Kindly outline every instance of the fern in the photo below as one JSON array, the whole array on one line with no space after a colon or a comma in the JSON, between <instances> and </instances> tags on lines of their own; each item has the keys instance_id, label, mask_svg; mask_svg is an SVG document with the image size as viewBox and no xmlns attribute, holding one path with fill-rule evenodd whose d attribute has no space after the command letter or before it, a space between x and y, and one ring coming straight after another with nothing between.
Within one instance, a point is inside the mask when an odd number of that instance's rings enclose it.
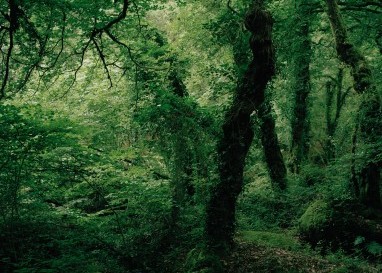
<instances>
[{"instance_id":1,"label":"fern","mask_svg":"<svg viewBox=\"0 0 382 273\"><path fill-rule=\"evenodd\" d=\"M382 245L380 243L373 241L372 241L366 245L366 250L371 254L378 257L382 257Z\"/></svg>"}]
</instances>

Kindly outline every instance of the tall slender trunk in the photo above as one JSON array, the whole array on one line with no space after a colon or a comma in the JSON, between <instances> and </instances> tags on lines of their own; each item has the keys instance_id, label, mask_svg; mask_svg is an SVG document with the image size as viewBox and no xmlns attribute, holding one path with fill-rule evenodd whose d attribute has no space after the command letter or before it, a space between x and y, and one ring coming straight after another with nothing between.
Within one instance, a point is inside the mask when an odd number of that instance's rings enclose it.
<instances>
[{"instance_id":1,"label":"tall slender trunk","mask_svg":"<svg viewBox=\"0 0 382 273\"><path fill-rule=\"evenodd\" d=\"M171 186L172 190L172 202L171 223L174 228L176 226L180 215L181 208L184 207L193 195L195 191L194 186L192 183L192 176L194 171L192 165L193 161L193 157L190 146L188 144L188 137L177 131L173 149L173 160L174 164L172 172ZM186 87L183 83L176 70L175 69L170 72L168 79L173 92L176 95L183 98L189 95L188 94Z\"/></svg>"},{"instance_id":2,"label":"tall slender trunk","mask_svg":"<svg viewBox=\"0 0 382 273\"><path fill-rule=\"evenodd\" d=\"M286 178L287 172L284 162L283 155L282 155L275 127L275 120L272 114L272 108L269 100L266 97L265 100L259 107L257 112L260 124L261 136L261 140L263 148L265 159L270 177L271 177L273 187L276 189L285 190L287 186Z\"/></svg>"},{"instance_id":3,"label":"tall slender trunk","mask_svg":"<svg viewBox=\"0 0 382 273\"><path fill-rule=\"evenodd\" d=\"M337 129L340 116L343 107L347 96L349 94L350 88L343 90L343 68L340 68L338 72L337 77L332 79L326 83L326 127L327 137L325 146L326 154L326 158L325 163L329 163L331 161L335 159L336 153L336 148L333 141L335 133Z\"/></svg>"},{"instance_id":4,"label":"tall slender trunk","mask_svg":"<svg viewBox=\"0 0 382 273\"><path fill-rule=\"evenodd\" d=\"M336 44L337 55L341 61L350 67L352 76L354 80L353 87L358 94L363 94L363 98L359 110L359 130L360 138L370 149L368 157L361 167L360 178L358 184L360 192L359 197L361 202L371 207L381 207L380 186L380 172L382 165L382 161L380 157L380 152L377 145L380 141L382 134L382 122L381 99L372 80L372 73L366 60L353 44L348 41L346 28L339 10L337 0L325 0L327 8L327 12ZM355 177L352 177L353 184ZM351 169L354 170L354 165Z\"/></svg>"},{"instance_id":5,"label":"tall slender trunk","mask_svg":"<svg viewBox=\"0 0 382 273\"><path fill-rule=\"evenodd\" d=\"M261 4L255 4L253 9L247 14L245 22L247 29L251 32L250 47L252 51L253 58L238 85L230 108L226 114L222 129L223 133L217 147L220 179L212 193L206 209L206 235L209 246L217 251L228 247L232 244L235 227L235 216L236 200L242 189L243 179L243 171L247 154L253 139L254 134L251 125L251 113L264 102L264 92L267 84L271 79L275 73L274 62L274 50L271 37L273 21L271 14L265 10Z\"/></svg>"},{"instance_id":6,"label":"tall slender trunk","mask_svg":"<svg viewBox=\"0 0 382 273\"><path fill-rule=\"evenodd\" d=\"M295 71L295 81L294 86L295 98L292 121L291 125L292 129L291 158L291 171L295 173L299 173L301 167L301 163L306 159L309 151L309 136L310 126L308 114L308 97L311 91L310 80L310 71L309 71L312 53L310 37L309 38L312 8L307 0L299 0L296 6L296 23L297 33L296 31L297 44L294 63Z\"/></svg>"}]
</instances>

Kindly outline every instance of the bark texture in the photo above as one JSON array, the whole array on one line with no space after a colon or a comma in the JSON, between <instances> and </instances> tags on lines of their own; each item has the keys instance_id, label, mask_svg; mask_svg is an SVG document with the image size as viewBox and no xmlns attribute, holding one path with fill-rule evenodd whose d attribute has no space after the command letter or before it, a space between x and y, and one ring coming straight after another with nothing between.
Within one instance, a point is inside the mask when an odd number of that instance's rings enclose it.
<instances>
[{"instance_id":1,"label":"bark texture","mask_svg":"<svg viewBox=\"0 0 382 273\"><path fill-rule=\"evenodd\" d=\"M296 18L295 18L297 30L296 34L297 44L294 63L295 71L295 76L294 93L295 99L293 112L292 125L291 123L292 131L291 156L290 168L292 172L299 173L301 164L307 156L309 151L309 136L310 126L308 114L308 98L311 89L310 82L310 71L309 71L312 53L310 37L309 37L312 12L311 7L308 1L299 0L296 6Z\"/></svg>"},{"instance_id":2,"label":"bark texture","mask_svg":"<svg viewBox=\"0 0 382 273\"><path fill-rule=\"evenodd\" d=\"M338 7L337 0L325 0L327 5L327 12L330 22L333 34L335 39L336 47L337 54L340 60L346 64L351 67L351 73L354 79L354 88L357 93L362 93L366 91L370 92L372 86L371 71L366 60L355 47L355 46L348 41L346 28L341 15Z\"/></svg>"},{"instance_id":3,"label":"bark texture","mask_svg":"<svg viewBox=\"0 0 382 273\"><path fill-rule=\"evenodd\" d=\"M326 128L327 138L325 146L325 150L326 154L325 163L328 164L335 159L336 155L336 148L333 141L339 122L340 115L345 102L347 96L351 88L346 89L348 90L343 90L343 68L340 68L337 74L337 78L331 78L331 80L326 82Z\"/></svg>"},{"instance_id":4,"label":"bark texture","mask_svg":"<svg viewBox=\"0 0 382 273\"><path fill-rule=\"evenodd\" d=\"M287 186L286 178L287 172L283 156L280 147L275 125L275 119L272 113L272 107L269 98L265 95L263 103L256 108L258 121L259 129L263 152L268 172L271 179L272 185L275 190L284 190ZM239 77L244 74L250 60L250 57L248 53L248 45L243 43L243 39L233 39L234 41L233 48L233 54L234 60L239 72ZM233 26L233 27L237 26L237 23ZM237 31L242 31L241 29Z\"/></svg>"},{"instance_id":5,"label":"bark texture","mask_svg":"<svg viewBox=\"0 0 382 273\"><path fill-rule=\"evenodd\" d=\"M327 12L335 40L337 55L342 62L349 66L354 80L353 85L355 91L359 94L363 94L363 98L360 106L358 122L359 122L359 139L370 148L369 155L361 167L358 181L360 201L368 206L375 207L381 207L380 186L380 171L382 164L380 153L380 146L378 149L378 142L380 142L382 134L382 122L381 99L372 80L372 73L364 56L348 40L346 28L339 10L337 0L325 0L327 7ZM356 183L356 178L352 176L352 183ZM354 185L355 189L358 186ZM353 165L352 169L355 169Z\"/></svg>"},{"instance_id":6,"label":"bark texture","mask_svg":"<svg viewBox=\"0 0 382 273\"><path fill-rule=\"evenodd\" d=\"M262 105L258 109L258 116L260 124L261 136L261 140L263 148L265 159L267 165L268 171L272 181L273 187L278 190L285 190L287 186L286 178L287 172L284 162L283 155L282 155L275 126L275 120L272 114L272 108L270 103L266 98Z\"/></svg>"},{"instance_id":7,"label":"bark texture","mask_svg":"<svg viewBox=\"0 0 382 273\"><path fill-rule=\"evenodd\" d=\"M264 92L267 84L271 79L275 72L274 61L274 50L271 37L273 21L271 14L266 11L260 5L256 5L246 16L245 25L252 35L250 39L250 46L253 56L252 60L238 84L231 107L226 114L223 126L223 132L218 144L218 154L220 179L212 193L206 211L206 234L209 247L218 250L228 247L232 244L235 227L235 210L237 198L242 189L243 179L243 171L247 154L253 139L254 134L251 125L251 113L264 102Z\"/></svg>"}]
</instances>

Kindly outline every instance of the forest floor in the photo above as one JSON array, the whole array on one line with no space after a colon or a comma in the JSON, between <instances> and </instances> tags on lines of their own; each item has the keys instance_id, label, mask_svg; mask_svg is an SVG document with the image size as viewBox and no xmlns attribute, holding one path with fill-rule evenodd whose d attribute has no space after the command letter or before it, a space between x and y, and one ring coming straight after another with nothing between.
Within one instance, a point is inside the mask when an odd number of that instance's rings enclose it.
<instances>
[{"instance_id":1,"label":"forest floor","mask_svg":"<svg viewBox=\"0 0 382 273\"><path fill-rule=\"evenodd\" d=\"M300 244L297 238L287 232L283 233L277 233L257 231L247 231L239 234L236 247L229 258L225 262L227 273L310 273L373 273L382 272L380 265L365 262L363 259L355 257L349 257L339 253L323 256L307 247Z\"/></svg>"}]
</instances>

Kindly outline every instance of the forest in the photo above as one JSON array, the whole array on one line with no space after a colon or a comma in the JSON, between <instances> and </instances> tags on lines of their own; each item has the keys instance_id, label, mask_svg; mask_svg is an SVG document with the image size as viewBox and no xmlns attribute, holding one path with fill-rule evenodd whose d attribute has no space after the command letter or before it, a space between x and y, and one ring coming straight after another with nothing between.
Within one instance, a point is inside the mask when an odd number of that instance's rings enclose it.
<instances>
[{"instance_id":1,"label":"forest","mask_svg":"<svg viewBox=\"0 0 382 273\"><path fill-rule=\"evenodd\" d=\"M47 0L0 0L0 273L330 273L382 273L382 206L381 193L382 141L382 2L377 0Z\"/></svg>"}]
</instances>

